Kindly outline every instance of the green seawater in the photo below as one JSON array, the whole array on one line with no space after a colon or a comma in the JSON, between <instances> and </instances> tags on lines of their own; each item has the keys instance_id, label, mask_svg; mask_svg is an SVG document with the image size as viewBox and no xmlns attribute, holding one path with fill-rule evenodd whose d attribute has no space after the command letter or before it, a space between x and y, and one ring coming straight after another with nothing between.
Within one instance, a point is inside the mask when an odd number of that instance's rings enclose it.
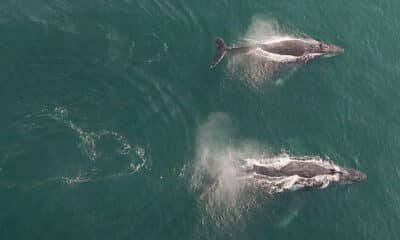
<instances>
[{"instance_id":1,"label":"green seawater","mask_svg":"<svg viewBox=\"0 0 400 240\"><path fill-rule=\"evenodd\" d=\"M187 0L52 0L1 0L0 8L0 239L281 239L398 239L400 235L400 57L400 2L395 0L335 1ZM260 192L247 192L230 184L217 193L211 185L198 186L194 176L203 152L210 150L217 161L229 162L229 156L251 153L252 157L285 152L295 156L319 156L341 166L353 167L367 174L368 180L359 184L329 187L323 190L287 192L272 197ZM274 80L255 73L261 69L237 68L229 55L214 69L208 68L214 52L214 38L221 35L228 44L239 43L252 34L268 37L276 32L292 35L303 35L343 47L344 55L316 60Z\"/></svg>"}]
</instances>

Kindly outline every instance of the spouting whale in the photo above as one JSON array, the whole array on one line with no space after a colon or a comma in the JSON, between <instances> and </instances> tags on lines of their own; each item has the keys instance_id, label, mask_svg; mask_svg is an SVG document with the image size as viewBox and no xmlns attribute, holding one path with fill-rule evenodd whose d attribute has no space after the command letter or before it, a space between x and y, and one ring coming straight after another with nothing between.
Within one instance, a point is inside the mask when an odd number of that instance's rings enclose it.
<instances>
[{"instance_id":1,"label":"spouting whale","mask_svg":"<svg viewBox=\"0 0 400 240\"><path fill-rule=\"evenodd\" d=\"M286 63L297 63L306 62L312 59L323 56L333 56L344 52L344 49L334 45L321 42L311 39L304 39L296 38L270 42L266 43L256 43L244 46L234 46L230 47L226 45L223 39L218 37L215 41L216 47L216 52L212 60L210 67L213 68L221 61L227 52L234 54L240 54L247 53L253 50L260 49L272 56L280 56L281 62ZM282 56L286 56L283 59Z\"/></svg>"},{"instance_id":2,"label":"spouting whale","mask_svg":"<svg viewBox=\"0 0 400 240\"><path fill-rule=\"evenodd\" d=\"M292 190L296 190L304 188L324 188L331 184L350 184L360 182L367 178L365 174L352 168L340 167L329 162L315 159L301 159L289 158L291 159L280 160L268 163L263 163L250 159L246 159L247 164L244 170L245 170L246 179L252 179L260 183L270 187L272 191L279 192Z\"/></svg>"}]
</instances>

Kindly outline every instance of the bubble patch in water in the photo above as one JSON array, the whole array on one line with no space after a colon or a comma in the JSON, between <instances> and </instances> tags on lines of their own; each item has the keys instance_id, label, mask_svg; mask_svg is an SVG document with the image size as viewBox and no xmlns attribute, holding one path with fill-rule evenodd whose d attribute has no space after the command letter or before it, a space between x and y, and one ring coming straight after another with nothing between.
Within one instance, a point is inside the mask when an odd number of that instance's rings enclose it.
<instances>
[{"instance_id":1,"label":"bubble patch in water","mask_svg":"<svg viewBox=\"0 0 400 240\"><path fill-rule=\"evenodd\" d=\"M78 146L82 152L92 163L92 168L90 172L72 177L64 177L66 176L52 178L48 181L53 182L62 182L68 184L84 183L89 182L115 178L136 173L142 169L148 168L149 161L147 152L143 147L130 144L127 138L115 131L111 130L103 130L96 132L92 132L86 131L76 125L73 121L69 119L69 111L63 107L56 107L49 115L51 119L55 120L62 123L77 134L79 138ZM99 171L101 172L105 170L99 167L99 162L104 161L104 155L109 153L99 148L98 144L104 139L108 139L116 143L116 148L113 148L113 154L120 155L127 163L125 168L117 170L116 172L102 176L97 176Z\"/></svg>"}]
</instances>

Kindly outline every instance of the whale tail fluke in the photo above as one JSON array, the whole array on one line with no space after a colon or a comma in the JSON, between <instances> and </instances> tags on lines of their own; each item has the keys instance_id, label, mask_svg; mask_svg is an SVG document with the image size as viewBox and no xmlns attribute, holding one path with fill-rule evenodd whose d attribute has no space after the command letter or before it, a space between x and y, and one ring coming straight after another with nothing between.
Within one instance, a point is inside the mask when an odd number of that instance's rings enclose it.
<instances>
[{"instance_id":1,"label":"whale tail fluke","mask_svg":"<svg viewBox=\"0 0 400 240\"><path fill-rule=\"evenodd\" d=\"M228 46L227 48L224 41L222 38L216 38L215 42L216 46L216 52L212 60L212 62L210 66L210 68L214 68L223 58L224 57L227 50L229 50Z\"/></svg>"}]
</instances>

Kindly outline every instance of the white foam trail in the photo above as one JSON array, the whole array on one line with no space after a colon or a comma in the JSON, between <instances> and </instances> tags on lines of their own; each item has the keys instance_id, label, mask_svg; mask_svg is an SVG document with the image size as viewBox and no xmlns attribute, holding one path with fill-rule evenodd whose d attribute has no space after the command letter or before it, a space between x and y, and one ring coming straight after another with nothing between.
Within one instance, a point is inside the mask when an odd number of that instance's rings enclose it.
<instances>
[{"instance_id":1,"label":"white foam trail","mask_svg":"<svg viewBox=\"0 0 400 240\"><path fill-rule=\"evenodd\" d=\"M99 152L96 147L96 142L100 140L104 137L110 137L118 143L119 147L115 151L119 154L129 156L132 152L142 161L139 163L131 163L131 166L141 166L145 164L146 160L145 156L146 152L143 147L137 146L132 146L129 142L126 137L123 136L115 131L111 130L103 130L96 132L89 132L84 130L76 125L75 123L68 119L69 111L63 107L56 107L53 113L49 115L54 120L63 122L67 126L78 134L80 141L79 146L88 158L93 161L97 161L95 160L102 155Z\"/></svg>"},{"instance_id":2,"label":"white foam trail","mask_svg":"<svg viewBox=\"0 0 400 240\"><path fill-rule=\"evenodd\" d=\"M144 147L130 144L127 138L115 131L111 130L101 130L97 132L92 132L86 131L76 125L73 121L69 119L69 114L68 110L61 106L54 109L49 115L51 119L61 122L67 127L75 132L78 136L80 141L78 145L84 155L86 155L92 163L92 169L88 172L75 176L67 176L57 177L49 179L50 182L62 182L68 184L74 184L90 182L108 179L111 179L136 173L142 169L148 168L149 162L148 155ZM113 149L113 154L116 154L122 157L126 163L126 167L104 176L96 176L92 174L102 170L97 167L97 160L101 159L102 154L109 154L97 148L97 143L104 138L110 139L117 143L117 148Z\"/></svg>"},{"instance_id":3,"label":"white foam trail","mask_svg":"<svg viewBox=\"0 0 400 240\"><path fill-rule=\"evenodd\" d=\"M101 182L109 180L112 180L133 175L136 172L128 171L123 171L116 173L103 176L91 176L87 174L86 175L68 176L55 177L51 178L46 181L39 184L37 185L43 185L53 183L59 183L69 185L74 185L88 183Z\"/></svg>"},{"instance_id":4,"label":"white foam trail","mask_svg":"<svg viewBox=\"0 0 400 240\"><path fill-rule=\"evenodd\" d=\"M17 185L19 184L0 183L0 185L4 186L8 188L19 187L30 189L50 184L60 184L73 185L111 180L136 174L139 171L149 168L151 163L147 150L143 147L130 144L127 138L115 131L111 130L101 130L97 132L88 132L81 128L71 120L69 118L69 111L65 108L60 106L50 110L46 108L42 110L42 116L54 120L63 124L63 125L77 134L79 139L78 146L82 152L92 163L92 169L81 169L79 173L68 176L57 176L42 180L32 182L28 184ZM117 143L117 147L114 149L113 156L119 156L124 159L125 165L121 168L111 172L101 168L97 166L97 161L102 159L102 153L106 154L106 151L99 148L96 143L102 140L102 138L107 138Z\"/></svg>"}]
</instances>

